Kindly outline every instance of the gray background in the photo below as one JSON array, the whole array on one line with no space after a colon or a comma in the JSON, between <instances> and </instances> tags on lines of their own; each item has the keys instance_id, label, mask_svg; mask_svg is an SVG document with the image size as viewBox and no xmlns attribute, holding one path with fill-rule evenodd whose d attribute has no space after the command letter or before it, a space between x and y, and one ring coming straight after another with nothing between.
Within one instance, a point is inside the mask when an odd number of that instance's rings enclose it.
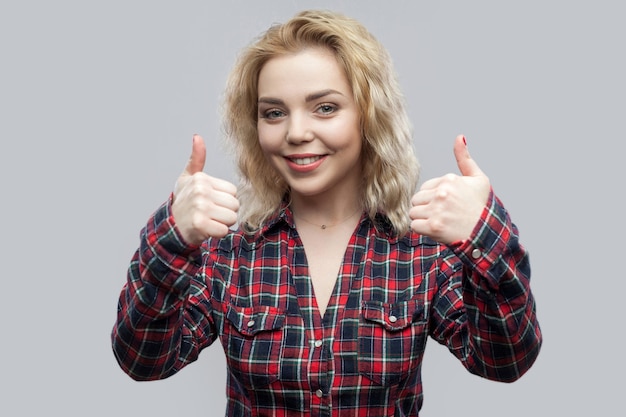
<instances>
[{"instance_id":1,"label":"gray background","mask_svg":"<svg viewBox=\"0 0 626 417\"><path fill-rule=\"evenodd\" d=\"M2 240L0 379L0 415L122 416L223 415L225 364L219 344L204 351L199 361L167 381L134 383L117 367L110 349L109 335L127 266L146 218L168 195L189 154L192 133L201 133L210 144L206 172L234 181L231 161L219 144L218 103L225 79L239 49L272 23L282 21L304 8L331 7L361 20L389 49L407 98L424 180L456 170L452 149L455 134L466 133L472 153L507 206L532 257L534 290L546 343L533 369L515 384L498 384L471 375L443 348L430 342L424 364L425 416L552 416L623 415L624 269L623 145L625 106L624 7L617 1L444 1L270 1L54 1L3 1L0 5L0 157Z\"/></svg>"}]
</instances>

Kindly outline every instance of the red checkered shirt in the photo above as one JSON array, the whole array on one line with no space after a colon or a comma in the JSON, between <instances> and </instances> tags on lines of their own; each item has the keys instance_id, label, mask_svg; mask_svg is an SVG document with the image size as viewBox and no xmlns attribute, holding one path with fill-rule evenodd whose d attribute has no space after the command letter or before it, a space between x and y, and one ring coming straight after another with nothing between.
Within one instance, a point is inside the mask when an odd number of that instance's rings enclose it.
<instances>
[{"instance_id":1,"label":"red checkered shirt","mask_svg":"<svg viewBox=\"0 0 626 417\"><path fill-rule=\"evenodd\" d=\"M159 208L142 231L140 245L130 265L127 282L120 296L117 320L112 333L113 350L122 369L134 379L147 380L167 378L198 358L200 351L219 338L224 349L228 367L226 416L416 416L422 403L421 364L428 336L447 347L470 372L493 380L514 381L530 368L540 350L541 334L529 285L530 269L526 250L519 243L517 229L493 192L470 239L447 246L413 233L400 238L392 235L383 215L373 221L364 215L349 242L333 293L324 316L320 316L309 275L305 252L289 209L285 207L254 236L235 231L222 239L210 239L199 247L190 247L182 239L171 215L171 199Z\"/></svg>"}]
</instances>

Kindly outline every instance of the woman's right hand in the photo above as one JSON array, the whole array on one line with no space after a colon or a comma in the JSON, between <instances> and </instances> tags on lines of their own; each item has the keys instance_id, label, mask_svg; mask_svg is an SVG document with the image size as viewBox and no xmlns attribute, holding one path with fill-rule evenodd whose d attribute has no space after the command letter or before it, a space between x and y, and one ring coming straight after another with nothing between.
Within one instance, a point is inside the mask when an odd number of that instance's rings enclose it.
<instances>
[{"instance_id":1,"label":"woman's right hand","mask_svg":"<svg viewBox=\"0 0 626 417\"><path fill-rule=\"evenodd\" d=\"M184 240L190 244L198 245L210 237L222 238L229 233L229 228L237 222L237 212L239 208L239 202L236 196L237 189L235 185L227 181L209 176L203 172L206 156L206 148L202 137L194 134L191 156L185 169L176 182L172 207L172 211L175 223Z\"/></svg>"}]
</instances>

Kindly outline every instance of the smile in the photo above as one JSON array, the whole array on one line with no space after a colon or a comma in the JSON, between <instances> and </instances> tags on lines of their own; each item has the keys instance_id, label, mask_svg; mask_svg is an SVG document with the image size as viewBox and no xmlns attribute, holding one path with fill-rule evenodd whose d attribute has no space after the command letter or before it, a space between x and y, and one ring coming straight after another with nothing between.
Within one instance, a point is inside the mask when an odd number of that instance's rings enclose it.
<instances>
[{"instance_id":1,"label":"smile","mask_svg":"<svg viewBox=\"0 0 626 417\"><path fill-rule=\"evenodd\" d=\"M308 165L321 159L321 156L311 156L313 157L297 158L288 158L289 160L298 165Z\"/></svg>"},{"instance_id":2,"label":"smile","mask_svg":"<svg viewBox=\"0 0 626 417\"><path fill-rule=\"evenodd\" d=\"M288 167L294 172L302 174L306 174L314 172L317 168L321 166L325 160L327 155L302 154L300 155L292 155L285 157L286 162Z\"/></svg>"}]
</instances>

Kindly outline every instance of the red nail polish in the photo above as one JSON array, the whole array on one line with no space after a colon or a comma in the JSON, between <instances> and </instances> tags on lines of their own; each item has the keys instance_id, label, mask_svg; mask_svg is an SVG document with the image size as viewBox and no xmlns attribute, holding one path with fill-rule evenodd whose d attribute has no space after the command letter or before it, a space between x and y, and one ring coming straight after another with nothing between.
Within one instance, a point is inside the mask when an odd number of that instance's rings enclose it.
<instances>
[{"instance_id":1,"label":"red nail polish","mask_svg":"<svg viewBox=\"0 0 626 417\"><path fill-rule=\"evenodd\" d=\"M467 144L467 142L465 136L461 137L463 138L463 141L466 146Z\"/></svg>"}]
</instances>

